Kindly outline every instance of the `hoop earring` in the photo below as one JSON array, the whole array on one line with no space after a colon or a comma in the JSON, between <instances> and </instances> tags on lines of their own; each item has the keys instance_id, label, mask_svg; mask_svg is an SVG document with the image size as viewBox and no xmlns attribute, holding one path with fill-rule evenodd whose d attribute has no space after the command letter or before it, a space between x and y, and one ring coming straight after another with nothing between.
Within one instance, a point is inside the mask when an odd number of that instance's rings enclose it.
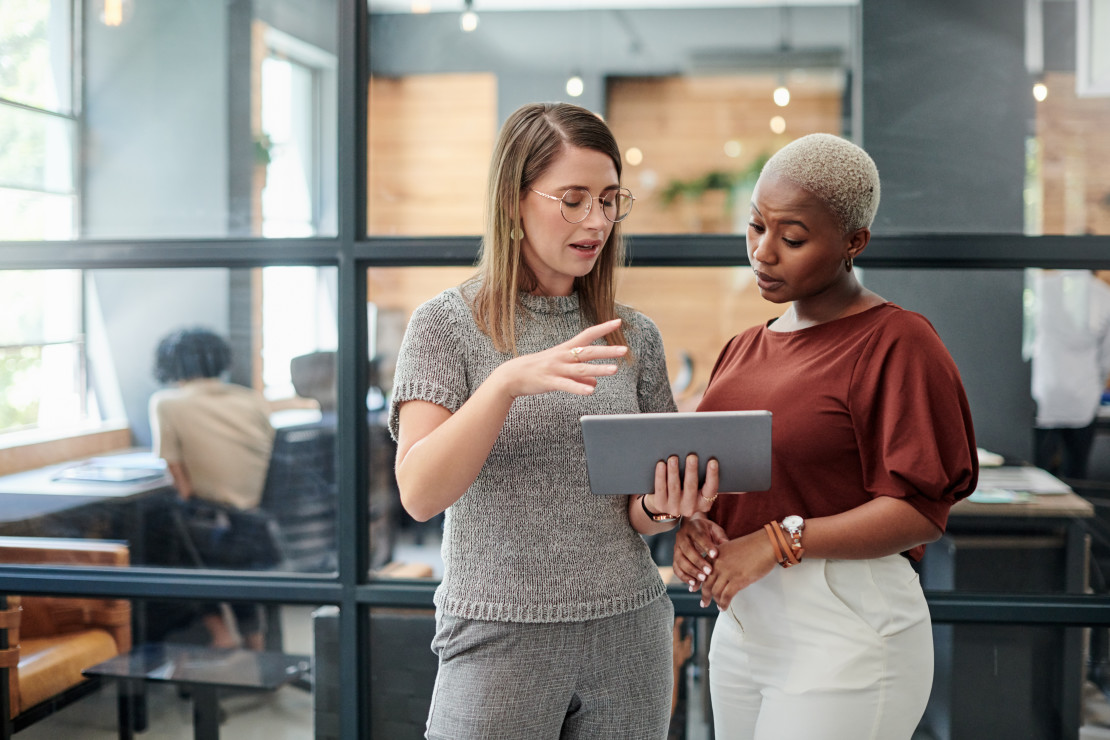
<instances>
[{"instance_id":1,"label":"hoop earring","mask_svg":"<svg viewBox=\"0 0 1110 740\"><path fill-rule=\"evenodd\" d=\"M845 266L846 272L851 272L853 265L853 258L850 256L845 259Z\"/></svg>"}]
</instances>

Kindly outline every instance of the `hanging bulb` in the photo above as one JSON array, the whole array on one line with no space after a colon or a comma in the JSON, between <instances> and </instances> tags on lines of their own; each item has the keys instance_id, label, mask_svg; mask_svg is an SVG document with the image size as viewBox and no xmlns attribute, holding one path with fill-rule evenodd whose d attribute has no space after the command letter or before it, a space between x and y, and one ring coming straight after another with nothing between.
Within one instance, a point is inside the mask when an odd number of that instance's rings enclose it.
<instances>
[{"instance_id":1,"label":"hanging bulb","mask_svg":"<svg viewBox=\"0 0 1110 740\"><path fill-rule=\"evenodd\" d=\"M478 27L479 19L477 14L472 7L472 0L466 0L464 12L460 15L460 26L461 30L468 33L474 31Z\"/></svg>"},{"instance_id":2,"label":"hanging bulb","mask_svg":"<svg viewBox=\"0 0 1110 740\"><path fill-rule=\"evenodd\" d=\"M568 95L572 97L578 97L582 95L584 91L584 82L580 75L574 74L567 80L565 88Z\"/></svg>"},{"instance_id":3,"label":"hanging bulb","mask_svg":"<svg viewBox=\"0 0 1110 740\"><path fill-rule=\"evenodd\" d=\"M773 92L773 101L780 107L785 107L789 104L791 95L789 89L784 84L780 84Z\"/></svg>"},{"instance_id":4,"label":"hanging bulb","mask_svg":"<svg viewBox=\"0 0 1110 740\"><path fill-rule=\"evenodd\" d=\"M1034 98L1039 102L1044 101L1048 95L1048 88L1043 82L1039 81L1033 85L1032 92Z\"/></svg>"}]
</instances>

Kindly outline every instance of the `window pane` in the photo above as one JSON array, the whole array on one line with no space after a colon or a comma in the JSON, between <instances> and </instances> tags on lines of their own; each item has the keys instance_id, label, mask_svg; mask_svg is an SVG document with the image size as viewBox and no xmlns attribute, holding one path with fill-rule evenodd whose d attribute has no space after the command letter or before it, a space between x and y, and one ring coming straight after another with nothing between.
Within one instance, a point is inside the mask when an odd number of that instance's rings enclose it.
<instances>
[{"instance_id":1,"label":"window pane","mask_svg":"<svg viewBox=\"0 0 1110 740\"><path fill-rule=\"evenodd\" d=\"M368 232L372 235L478 234L482 231L483 199L490 156L499 125L520 105L540 100L575 102L606 117L625 156L623 181L638 199L625 228L630 233L736 233L745 222L747 193L763 158L794 137L817 131L851 134L846 106L854 7L794 7L636 8L634 12L570 9L544 2L519 11L479 11L480 25L471 34L460 29L459 12L411 13L408 3L370 0ZM785 107L774 101L775 90L784 85L791 95Z\"/></svg>"},{"instance_id":2,"label":"window pane","mask_svg":"<svg viewBox=\"0 0 1110 740\"><path fill-rule=\"evenodd\" d=\"M43 638L24 642L21 657L29 661L68 647L66 632L78 641L96 638L101 650L107 648L104 632L111 636L117 650L129 640L132 646L129 660L112 659L101 675L105 676L103 688L71 697L77 702L45 715L24 731L27 738L117 738L117 699L134 691L125 682L126 669L137 668L135 678L145 678L140 694L148 730L145 736L156 738L193 738L196 710L218 711L220 737L280 740L308 740L339 737L337 608L296 604L252 604L182 601L147 602L134 600L22 596L24 627ZM226 613L243 615L252 608L260 611L265 652L211 648L205 618L220 620ZM64 609L86 619L90 629L54 629L47 617ZM218 706L204 706L205 688L219 694ZM110 619L129 612L133 620L124 627Z\"/></svg>"},{"instance_id":3,"label":"window pane","mask_svg":"<svg viewBox=\"0 0 1110 740\"><path fill-rule=\"evenodd\" d=\"M396 360L402 338L412 312L418 305L443 290L459 283L472 273L471 268L387 268L368 271L369 350L371 357L371 387L368 399L370 432L370 534L371 570L383 577L440 577L443 572L439 549L443 516L437 516L426 522L417 522L401 508L392 465L396 449L387 427L388 401L392 387Z\"/></svg>"},{"instance_id":4,"label":"window pane","mask_svg":"<svg viewBox=\"0 0 1110 740\"><path fill-rule=\"evenodd\" d=\"M68 194L73 191L73 156L76 126L74 121L18 108L0 103L0 185Z\"/></svg>"},{"instance_id":5,"label":"window pane","mask_svg":"<svg viewBox=\"0 0 1110 740\"><path fill-rule=\"evenodd\" d=\"M81 310L80 271L0 271L0 432L27 429L55 430L78 427L86 418L87 393L84 369L85 350Z\"/></svg>"},{"instance_id":6,"label":"window pane","mask_svg":"<svg viewBox=\"0 0 1110 740\"><path fill-rule=\"evenodd\" d=\"M47 271L0 271L0 345L38 344L74 340L81 335L80 270L51 270Z\"/></svg>"},{"instance_id":7,"label":"window pane","mask_svg":"<svg viewBox=\"0 0 1110 740\"><path fill-rule=\"evenodd\" d=\"M0 499L8 495L21 506L0 507L0 534L25 536L108 537L131 544L133 564L190 568L333 573L336 569L336 345L335 268L293 266L270 273L262 269L104 269L85 272L84 333L71 345L17 346L0 356L0 413L8 426L70 414L88 380L90 416L108 421L78 437L67 428L66 444L19 447L0 457ZM48 280L53 274L10 272L0 283L24 304L0 312L0 331L5 337L31 336L50 341L81 325L81 284ZM198 327L212 333L195 353L179 331ZM179 500L178 490L192 490L188 504ZM212 346L226 344L226 363ZM55 313L72 310L68 325ZM0 441L0 448L16 443L11 438ZM0 307L10 293L0 292Z\"/></svg>"},{"instance_id":8,"label":"window pane","mask_svg":"<svg viewBox=\"0 0 1110 740\"><path fill-rule=\"evenodd\" d=\"M89 146L84 158L82 236L92 238L166 238L244 236L336 235L337 169L336 3L319 0L296 3L125 3L120 25L108 26L99 20L103 2L86 2L87 32L84 41L85 138ZM266 60L276 56L298 67L302 75L276 75L264 68Z\"/></svg>"},{"instance_id":9,"label":"window pane","mask_svg":"<svg viewBox=\"0 0 1110 740\"><path fill-rule=\"evenodd\" d=\"M66 240L75 237L74 220L77 196L48 194L0 187L0 241Z\"/></svg>"},{"instance_id":10,"label":"window pane","mask_svg":"<svg viewBox=\"0 0 1110 740\"><path fill-rule=\"evenodd\" d=\"M71 3L67 0L5 0L0 6L0 97L31 106L66 113L71 111Z\"/></svg>"}]
</instances>

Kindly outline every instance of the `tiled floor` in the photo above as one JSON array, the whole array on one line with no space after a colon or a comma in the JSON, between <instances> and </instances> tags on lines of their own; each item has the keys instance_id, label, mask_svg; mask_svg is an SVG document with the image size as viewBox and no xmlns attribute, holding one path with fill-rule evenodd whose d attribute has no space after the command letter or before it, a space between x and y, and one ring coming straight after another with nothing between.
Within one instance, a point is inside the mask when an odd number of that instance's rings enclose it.
<instances>
[{"instance_id":1,"label":"tiled floor","mask_svg":"<svg viewBox=\"0 0 1110 740\"><path fill-rule=\"evenodd\" d=\"M310 740L313 736L312 696L309 692L293 687L285 687L273 693L240 694L221 699L221 707L226 714L226 720L221 726L221 737L230 740ZM114 740L118 737L116 722L116 688L107 683L102 690L33 725L17 735L20 740ZM174 686L148 684L148 730L137 736L145 740L192 740L192 700L179 696ZM300 654L312 654L311 607L287 606L282 609L285 651Z\"/></svg>"}]
</instances>

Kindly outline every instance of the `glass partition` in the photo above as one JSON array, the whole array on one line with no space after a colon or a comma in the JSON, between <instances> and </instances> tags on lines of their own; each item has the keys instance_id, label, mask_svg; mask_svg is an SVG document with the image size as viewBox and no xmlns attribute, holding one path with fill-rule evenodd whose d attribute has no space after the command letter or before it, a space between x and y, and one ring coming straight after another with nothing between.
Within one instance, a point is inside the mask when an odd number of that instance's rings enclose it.
<instances>
[{"instance_id":1,"label":"glass partition","mask_svg":"<svg viewBox=\"0 0 1110 740\"><path fill-rule=\"evenodd\" d=\"M26 629L37 631L34 639L23 638L21 649L24 660L66 644L63 636L51 633L46 608L84 610L86 630L70 633L76 640L70 651L81 656L81 641L97 641L99 654L110 655L101 634L108 631L120 644L133 646L89 669L89 673L100 676L101 688L74 692L68 697L54 699L59 708L18 733L31 740L55 738L111 738L134 735L162 738L193 738L195 723L217 728L220 737L243 738L264 736L276 740L304 740L338 738L339 645L336 607L295 604L271 604L260 607L259 618L266 636L265 651L210 648L200 616L239 606L233 602L213 603L179 600L165 602L76 599L22 596L22 622ZM131 733L117 726L127 716L133 724ZM43 692L43 688L25 689L24 700ZM128 614L133 620L122 626L116 617ZM89 607L103 603L109 607L98 612Z\"/></svg>"},{"instance_id":2,"label":"glass partition","mask_svg":"<svg viewBox=\"0 0 1110 740\"><path fill-rule=\"evenodd\" d=\"M114 269L1 272L0 325L0 490L0 535L119 539L130 544L132 565L328 573L336 571L336 268L289 266L260 268Z\"/></svg>"},{"instance_id":3,"label":"glass partition","mask_svg":"<svg viewBox=\"0 0 1110 740\"><path fill-rule=\"evenodd\" d=\"M849 92L853 54L853 4L835 3L812 7L757 7L723 2L711 7L617 5L587 10L555 3L507 3L488 11L477 7L478 25L469 31L460 26L460 7L433 4L431 13L415 13L408 3L370 0L368 233L372 235L460 235L481 233L484 186L489 158L500 123L521 104L545 100L571 101L599 113L610 123L625 156L624 183L637 195L636 217L628 222L629 233L736 233L746 214L742 205L764 158L795 137L818 130L852 135Z\"/></svg>"},{"instance_id":4,"label":"glass partition","mask_svg":"<svg viewBox=\"0 0 1110 740\"><path fill-rule=\"evenodd\" d=\"M0 85L0 205L1 240L335 236L337 232L337 4L330 0L268 0L252 3L180 4L83 1L71 36L69 2L4 3Z\"/></svg>"}]
</instances>

